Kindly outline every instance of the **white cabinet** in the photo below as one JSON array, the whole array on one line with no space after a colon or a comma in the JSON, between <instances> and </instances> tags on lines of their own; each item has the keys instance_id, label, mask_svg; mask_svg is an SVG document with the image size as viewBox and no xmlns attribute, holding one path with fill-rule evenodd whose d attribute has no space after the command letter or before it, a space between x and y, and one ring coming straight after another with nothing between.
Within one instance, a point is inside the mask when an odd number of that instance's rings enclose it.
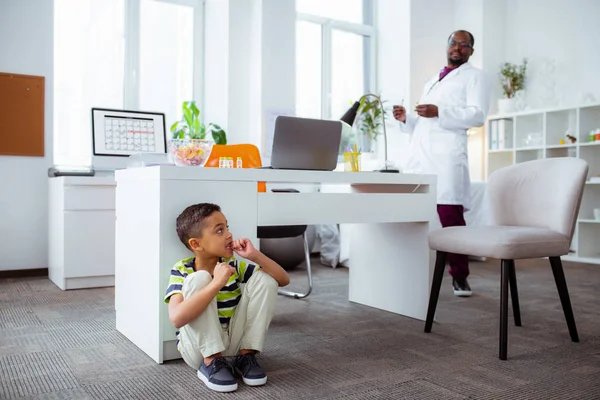
<instances>
[{"instance_id":1,"label":"white cabinet","mask_svg":"<svg viewBox=\"0 0 600 400\"><path fill-rule=\"evenodd\" d=\"M61 177L49 178L49 278L62 290L109 286L114 286L115 254L115 182L113 176L99 176L97 177Z\"/></svg>"},{"instance_id":2,"label":"white cabinet","mask_svg":"<svg viewBox=\"0 0 600 400\"><path fill-rule=\"evenodd\" d=\"M600 220L594 218L594 209L600 209L600 105L586 105L588 106L531 111L502 115L490 116L487 121L486 132L486 177L503 167L535 159L557 157L576 157L584 159L589 165L588 181L585 188L575 232L571 247L572 253L562 259L570 261L600 264ZM576 137L576 142L572 143L566 136Z\"/></svg>"}]
</instances>

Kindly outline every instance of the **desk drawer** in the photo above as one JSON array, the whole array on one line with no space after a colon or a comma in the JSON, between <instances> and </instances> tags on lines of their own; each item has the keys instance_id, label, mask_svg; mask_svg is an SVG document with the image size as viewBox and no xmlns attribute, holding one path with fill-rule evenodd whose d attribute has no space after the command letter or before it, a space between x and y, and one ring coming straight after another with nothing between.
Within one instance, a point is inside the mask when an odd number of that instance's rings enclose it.
<instances>
[{"instance_id":1,"label":"desk drawer","mask_svg":"<svg viewBox=\"0 0 600 400\"><path fill-rule=\"evenodd\" d=\"M346 223L385 223L408 222L427 222L437 218L435 197L428 193L300 193L258 193L258 226L308 225Z\"/></svg>"},{"instance_id":2,"label":"desk drawer","mask_svg":"<svg viewBox=\"0 0 600 400\"><path fill-rule=\"evenodd\" d=\"M96 185L92 186L79 185L75 186L65 186L64 191L64 210L115 210L115 186L104 186Z\"/></svg>"}]
</instances>

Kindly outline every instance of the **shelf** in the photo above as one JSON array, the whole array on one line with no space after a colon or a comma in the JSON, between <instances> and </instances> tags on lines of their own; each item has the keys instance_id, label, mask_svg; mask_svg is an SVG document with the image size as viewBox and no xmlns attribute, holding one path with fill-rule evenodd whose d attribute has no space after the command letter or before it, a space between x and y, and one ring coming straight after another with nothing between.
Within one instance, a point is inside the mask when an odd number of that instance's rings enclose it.
<instances>
[{"instance_id":1,"label":"shelf","mask_svg":"<svg viewBox=\"0 0 600 400\"><path fill-rule=\"evenodd\" d=\"M591 112L597 111L594 109L600 108L600 104L590 104L586 105L577 105L557 107L547 108L548 109L527 110L505 114L497 114L488 116L488 119L492 120L501 119L511 119L515 117L532 115L536 114L540 114L565 111L569 111L575 109L579 109L586 112L593 111Z\"/></svg>"},{"instance_id":2,"label":"shelf","mask_svg":"<svg viewBox=\"0 0 600 400\"><path fill-rule=\"evenodd\" d=\"M546 143L554 143L559 144L561 139L562 140L568 141L566 134L577 137L577 109L572 109L547 112L546 117L545 129Z\"/></svg>"},{"instance_id":3,"label":"shelf","mask_svg":"<svg viewBox=\"0 0 600 400\"><path fill-rule=\"evenodd\" d=\"M533 160L568 157L581 159L587 162L589 167L588 177L600 177L600 141L589 142L590 132L596 132L600 127L600 104L591 104L587 105L576 105L524 111L489 116L486 125L486 159L485 172L487 177L502 168ZM573 262L600 265L600 220L596 220L597 213L596 209L600 208L600 181L594 182L586 181L585 187L572 240L573 251L568 256L563 256L563 260ZM566 135L574 136L577 140L572 143Z\"/></svg>"},{"instance_id":4,"label":"shelf","mask_svg":"<svg viewBox=\"0 0 600 400\"><path fill-rule=\"evenodd\" d=\"M516 149L516 151L536 151L543 150L544 148L544 146L533 146L529 147L521 147Z\"/></svg>"},{"instance_id":5,"label":"shelf","mask_svg":"<svg viewBox=\"0 0 600 400\"><path fill-rule=\"evenodd\" d=\"M582 142L581 141L580 146L600 146L600 141L596 140L598 141L590 142Z\"/></svg>"}]
</instances>

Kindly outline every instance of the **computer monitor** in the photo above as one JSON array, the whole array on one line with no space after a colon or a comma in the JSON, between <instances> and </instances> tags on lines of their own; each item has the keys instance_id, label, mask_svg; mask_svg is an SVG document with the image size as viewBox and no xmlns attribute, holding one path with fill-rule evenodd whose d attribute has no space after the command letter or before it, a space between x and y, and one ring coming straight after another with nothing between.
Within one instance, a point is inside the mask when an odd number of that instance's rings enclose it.
<instances>
[{"instance_id":1,"label":"computer monitor","mask_svg":"<svg viewBox=\"0 0 600 400\"><path fill-rule=\"evenodd\" d=\"M96 108L92 108L92 142L93 150L92 165L95 170L112 170L126 168L129 155L140 153L167 153L165 117L164 113Z\"/></svg>"},{"instance_id":2,"label":"computer monitor","mask_svg":"<svg viewBox=\"0 0 600 400\"><path fill-rule=\"evenodd\" d=\"M331 171L336 168L342 131L342 123L338 121L302 118L285 116L278 116L275 123L271 161L271 169L286 169L309 170Z\"/></svg>"}]
</instances>

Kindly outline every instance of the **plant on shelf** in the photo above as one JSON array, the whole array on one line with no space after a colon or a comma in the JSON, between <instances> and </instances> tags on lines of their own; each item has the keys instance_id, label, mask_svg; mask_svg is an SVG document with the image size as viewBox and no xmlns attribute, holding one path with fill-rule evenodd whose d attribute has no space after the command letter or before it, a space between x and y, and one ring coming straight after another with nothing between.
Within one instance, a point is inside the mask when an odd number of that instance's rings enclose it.
<instances>
[{"instance_id":1,"label":"plant on shelf","mask_svg":"<svg viewBox=\"0 0 600 400\"><path fill-rule=\"evenodd\" d=\"M523 65L519 65L506 62L502 64L500 72L503 92L506 98L510 99L514 97L516 93L524 89L527 69L527 59L523 59Z\"/></svg>"},{"instance_id":2,"label":"plant on shelf","mask_svg":"<svg viewBox=\"0 0 600 400\"><path fill-rule=\"evenodd\" d=\"M215 144L227 144L226 132L218 125L213 123L208 123L208 128L200 121L200 111L197 106L195 101L184 101L182 105L183 119L174 123L171 127L172 137L174 139L183 139L187 138L192 139L206 139L207 132L210 132Z\"/></svg>"}]
</instances>

